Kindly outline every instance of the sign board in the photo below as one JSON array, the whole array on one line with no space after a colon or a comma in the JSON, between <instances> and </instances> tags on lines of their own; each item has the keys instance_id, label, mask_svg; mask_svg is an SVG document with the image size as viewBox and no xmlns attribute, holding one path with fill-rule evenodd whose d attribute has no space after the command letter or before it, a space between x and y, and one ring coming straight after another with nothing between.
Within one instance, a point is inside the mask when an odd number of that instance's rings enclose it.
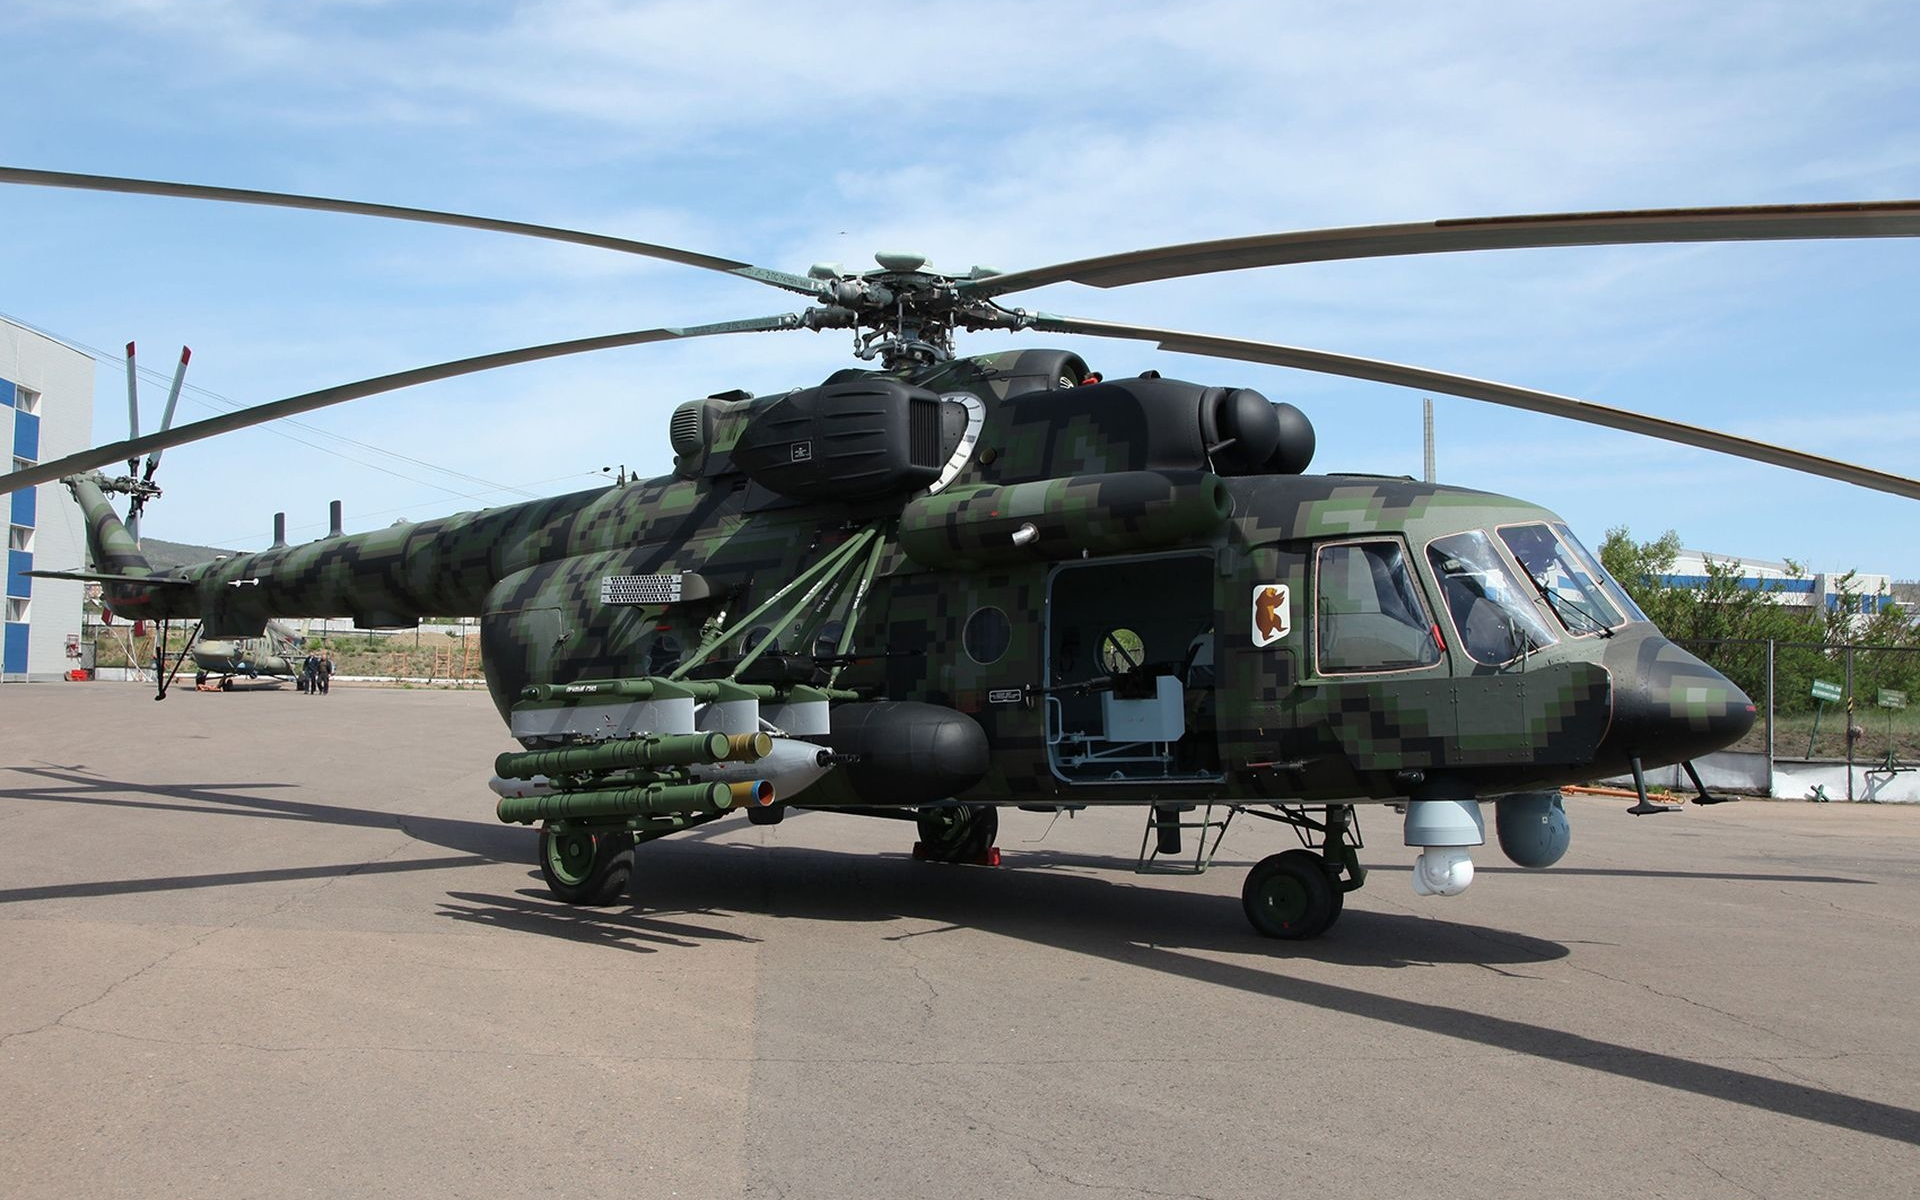
<instances>
[{"instance_id":1,"label":"sign board","mask_svg":"<svg viewBox=\"0 0 1920 1200\"><path fill-rule=\"evenodd\" d=\"M1904 709L1907 705L1907 693L1901 690L1887 689L1882 689L1878 691L1877 702L1878 706L1890 709Z\"/></svg>"},{"instance_id":2,"label":"sign board","mask_svg":"<svg viewBox=\"0 0 1920 1200\"><path fill-rule=\"evenodd\" d=\"M1826 701L1839 701L1842 697L1842 688L1840 684L1815 679L1811 687L1811 696L1817 700Z\"/></svg>"}]
</instances>

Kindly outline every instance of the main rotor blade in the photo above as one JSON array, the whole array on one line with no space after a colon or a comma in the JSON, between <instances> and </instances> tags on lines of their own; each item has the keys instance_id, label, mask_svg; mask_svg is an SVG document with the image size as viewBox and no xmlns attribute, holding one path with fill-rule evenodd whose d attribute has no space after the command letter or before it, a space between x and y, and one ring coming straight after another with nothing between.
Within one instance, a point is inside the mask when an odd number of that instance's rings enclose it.
<instances>
[{"instance_id":1,"label":"main rotor blade","mask_svg":"<svg viewBox=\"0 0 1920 1200\"><path fill-rule=\"evenodd\" d=\"M1163 279L1283 264L1474 250L1697 242L1920 236L1920 201L1901 201L1642 210L1509 216L1299 231L1150 248L992 276L959 285L970 296L997 296L1066 281L1106 288Z\"/></svg>"},{"instance_id":2,"label":"main rotor blade","mask_svg":"<svg viewBox=\"0 0 1920 1200\"><path fill-rule=\"evenodd\" d=\"M1155 342L1161 350L1282 366L1444 393L1542 413L1644 435L1809 473L1913 499L1920 499L1920 481L1729 434L1555 394L1384 361L1261 342L1040 314L1031 327L1046 331Z\"/></svg>"},{"instance_id":3,"label":"main rotor blade","mask_svg":"<svg viewBox=\"0 0 1920 1200\"><path fill-rule=\"evenodd\" d=\"M565 341L446 362L337 386L216 416L166 431L84 451L65 458L0 475L0 494L91 469L146 451L164 449L338 403L426 383L512 365L575 354L646 343L723 334L799 328L800 318L792 313L682 328L664 328Z\"/></svg>"},{"instance_id":4,"label":"main rotor blade","mask_svg":"<svg viewBox=\"0 0 1920 1200\"><path fill-rule=\"evenodd\" d=\"M730 274L817 298L821 282L710 255L626 239L528 223L383 204L235 188L0 166L0 183L183 198L341 213L460 227L546 239L618 251Z\"/></svg>"}]
</instances>

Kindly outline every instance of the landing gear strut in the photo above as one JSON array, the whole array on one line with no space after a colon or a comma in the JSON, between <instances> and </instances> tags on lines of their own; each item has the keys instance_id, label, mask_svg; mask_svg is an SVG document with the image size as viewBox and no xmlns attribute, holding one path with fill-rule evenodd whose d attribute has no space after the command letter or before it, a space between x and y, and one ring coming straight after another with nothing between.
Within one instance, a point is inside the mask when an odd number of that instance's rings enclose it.
<instances>
[{"instance_id":1,"label":"landing gear strut","mask_svg":"<svg viewBox=\"0 0 1920 1200\"><path fill-rule=\"evenodd\" d=\"M1324 819L1316 819L1303 808L1282 808L1277 812L1245 809L1252 815L1293 825L1305 846L1264 858L1249 873L1242 891L1243 907L1250 922L1263 936L1289 940L1304 940L1319 936L1336 922L1343 911L1345 893L1363 885L1366 873L1355 853L1360 844L1351 806L1327 806ZM1317 849L1310 838L1321 835Z\"/></svg>"}]
</instances>

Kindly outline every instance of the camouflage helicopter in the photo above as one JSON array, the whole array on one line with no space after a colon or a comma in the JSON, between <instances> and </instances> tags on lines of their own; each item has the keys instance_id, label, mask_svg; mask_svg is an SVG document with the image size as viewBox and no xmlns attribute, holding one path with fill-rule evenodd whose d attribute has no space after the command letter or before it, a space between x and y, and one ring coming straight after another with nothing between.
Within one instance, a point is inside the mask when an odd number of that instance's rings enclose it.
<instances>
[{"instance_id":1,"label":"camouflage helicopter","mask_svg":"<svg viewBox=\"0 0 1920 1200\"><path fill-rule=\"evenodd\" d=\"M213 638L204 634L193 641L187 650L196 667L195 683L199 686L216 686L221 690L231 690L235 678L256 680L264 676L274 680L298 678L303 668L299 658L304 655L304 639L291 628L276 620L268 620L259 637Z\"/></svg>"},{"instance_id":2,"label":"camouflage helicopter","mask_svg":"<svg viewBox=\"0 0 1920 1200\"><path fill-rule=\"evenodd\" d=\"M85 512L97 578L122 615L197 621L214 636L256 636L270 617L350 615L363 627L407 627L426 615L477 615L491 699L523 748L495 762L499 818L538 827L538 863L553 894L576 905L614 903L629 887L638 845L744 810L758 824L799 808L915 820L918 857L944 862L996 861L997 809L1135 805L1147 811L1140 866L1201 870L1237 813L1291 825L1302 845L1259 861L1242 888L1245 914L1262 935L1299 940L1324 933L1365 878L1356 810L1380 804L1400 815L1417 893L1450 896L1468 887L1489 801L1500 846L1520 866L1551 866L1571 838L1558 787L1605 776L1643 777L1737 741L1756 717L1739 687L1662 636L1556 515L1531 503L1403 478L1307 474L1315 439L1305 415L1254 391L1146 376L1108 380L1068 349L958 355L956 331L1025 330L1151 341L1167 350L1369 379L1551 413L1920 498L1920 481L1565 396L1325 351L1025 311L1000 298L1064 280L1098 287L1306 261L1497 248L1920 235L1920 201L1562 214L1306 231L1142 250L1011 273L934 271L917 255L879 254L877 270L793 275L684 250L520 222L280 193L0 167L0 181L351 213L546 238L659 258L783 289L813 301L802 312L585 338L459 360L308 393L13 472L7 489L62 477ZM154 572L106 499L116 482L92 469L133 454L432 380L618 345L792 329L850 329L862 367L774 396L725 392L679 405L668 423L675 468L662 477Z\"/></svg>"}]
</instances>

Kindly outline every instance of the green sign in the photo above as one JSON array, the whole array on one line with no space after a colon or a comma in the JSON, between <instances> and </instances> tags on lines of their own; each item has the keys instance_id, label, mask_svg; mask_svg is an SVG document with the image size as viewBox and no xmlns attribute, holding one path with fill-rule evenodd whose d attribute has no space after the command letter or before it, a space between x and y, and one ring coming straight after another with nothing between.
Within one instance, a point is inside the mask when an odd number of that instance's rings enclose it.
<instances>
[{"instance_id":1,"label":"green sign","mask_svg":"<svg viewBox=\"0 0 1920 1200\"><path fill-rule=\"evenodd\" d=\"M1840 684L1817 679L1812 682L1811 693L1813 698L1823 701L1839 701L1842 697L1842 688Z\"/></svg>"},{"instance_id":2,"label":"green sign","mask_svg":"<svg viewBox=\"0 0 1920 1200\"><path fill-rule=\"evenodd\" d=\"M1881 689L1878 693L1877 702L1878 706L1890 709L1904 709L1907 705L1907 695L1905 691L1890 689Z\"/></svg>"}]
</instances>

